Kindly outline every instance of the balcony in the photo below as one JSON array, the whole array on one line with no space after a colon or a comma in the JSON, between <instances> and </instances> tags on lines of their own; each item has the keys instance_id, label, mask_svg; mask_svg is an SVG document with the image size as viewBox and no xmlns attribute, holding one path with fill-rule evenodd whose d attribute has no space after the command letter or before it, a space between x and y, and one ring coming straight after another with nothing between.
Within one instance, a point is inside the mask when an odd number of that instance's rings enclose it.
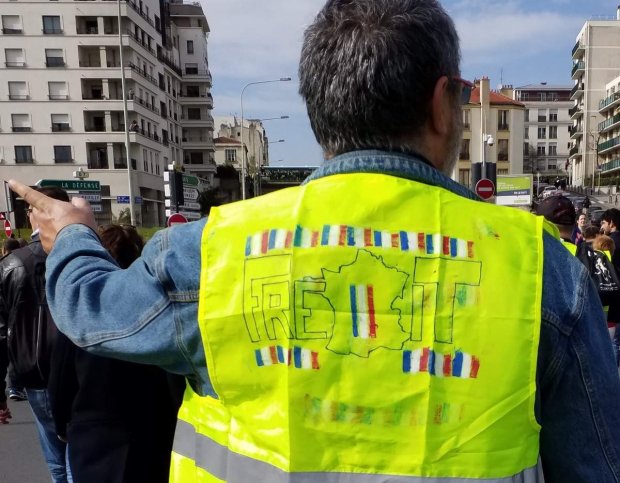
<instances>
[{"instance_id":1,"label":"balcony","mask_svg":"<svg viewBox=\"0 0 620 483\"><path fill-rule=\"evenodd\" d=\"M599 102L599 112L603 113L604 112L614 108L620 104L620 92L617 92L609 96Z\"/></svg>"},{"instance_id":2,"label":"balcony","mask_svg":"<svg viewBox=\"0 0 620 483\"><path fill-rule=\"evenodd\" d=\"M158 53L157 56L158 60L159 60L165 64L180 76L182 76L182 71L179 65L176 64L171 58L166 55L162 53Z\"/></svg>"},{"instance_id":3,"label":"balcony","mask_svg":"<svg viewBox=\"0 0 620 483\"><path fill-rule=\"evenodd\" d=\"M70 132L71 130L71 126L67 123L52 123L51 130L53 132Z\"/></svg>"},{"instance_id":4,"label":"balcony","mask_svg":"<svg viewBox=\"0 0 620 483\"><path fill-rule=\"evenodd\" d=\"M2 31L3 34L8 35L16 35L23 34L23 29L7 28L3 28Z\"/></svg>"},{"instance_id":5,"label":"balcony","mask_svg":"<svg viewBox=\"0 0 620 483\"><path fill-rule=\"evenodd\" d=\"M569 157L572 157L578 155L579 151L579 146L575 146L569 150Z\"/></svg>"},{"instance_id":6,"label":"balcony","mask_svg":"<svg viewBox=\"0 0 620 483\"><path fill-rule=\"evenodd\" d=\"M5 62L5 66L8 68L22 68L26 67L26 63L23 61L16 61L18 62L12 61L14 62Z\"/></svg>"},{"instance_id":7,"label":"balcony","mask_svg":"<svg viewBox=\"0 0 620 483\"><path fill-rule=\"evenodd\" d=\"M129 61L128 66L132 71L134 71L157 87L159 86L158 80L151 76L145 71L131 62L130 63Z\"/></svg>"},{"instance_id":8,"label":"balcony","mask_svg":"<svg viewBox=\"0 0 620 483\"><path fill-rule=\"evenodd\" d=\"M578 105L577 105L568 110L569 115L571 118L572 119L575 117L577 117L582 114L582 106Z\"/></svg>"},{"instance_id":9,"label":"balcony","mask_svg":"<svg viewBox=\"0 0 620 483\"><path fill-rule=\"evenodd\" d=\"M570 126L569 128L569 132L571 139L575 139L582 136L583 134L583 129L581 125L576 125L578 126Z\"/></svg>"},{"instance_id":10,"label":"balcony","mask_svg":"<svg viewBox=\"0 0 620 483\"><path fill-rule=\"evenodd\" d=\"M31 97L27 94L9 94L9 99L12 100L29 100L30 98Z\"/></svg>"},{"instance_id":11,"label":"balcony","mask_svg":"<svg viewBox=\"0 0 620 483\"><path fill-rule=\"evenodd\" d=\"M145 20L153 27L155 28L155 24L142 9L139 5L130 0L128 0L125 2Z\"/></svg>"},{"instance_id":12,"label":"balcony","mask_svg":"<svg viewBox=\"0 0 620 483\"><path fill-rule=\"evenodd\" d=\"M14 158L14 162L17 164L30 164L34 163L34 159L31 155L30 157L22 157L18 159L16 158Z\"/></svg>"},{"instance_id":13,"label":"balcony","mask_svg":"<svg viewBox=\"0 0 620 483\"><path fill-rule=\"evenodd\" d=\"M58 164L68 163L72 163L74 161L73 158L67 158L61 157L63 158L54 158L54 162Z\"/></svg>"},{"instance_id":14,"label":"balcony","mask_svg":"<svg viewBox=\"0 0 620 483\"><path fill-rule=\"evenodd\" d=\"M46 58L46 67L63 67L65 66L65 62L63 58L61 57L50 57Z\"/></svg>"},{"instance_id":15,"label":"balcony","mask_svg":"<svg viewBox=\"0 0 620 483\"><path fill-rule=\"evenodd\" d=\"M470 160L470 153L468 152L460 152L459 155L459 160Z\"/></svg>"},{"instance_id":16,"label":"balcony","mask_svg":"<svg viewBox=\"0 0 620 483\"><path fill-rule=\"evenodd\" d=\"M86 59L80 59L79 62L79 67L87 67L85 68L94 67L101 67L101 64L100 59L92 59L94 60ZM110 67L114 67L112 66L107 66Z\"/></svg>"},{"instance_id":17,"label":"balcony","mask_svg":"<svg viewBox=\"0 0 620 483\"><path fill-rule=\"evenodd\" d=\"M620 114L617 114L612 117L598 124L598 131L601 132L607 131L617 126L618 123L620 123Z\"/></svg>"},{"instance_id":18,"label":"balcony","mask_svg":"<svg viewBox=\"0 0 620 483\"><path fill-rule=\"evenodd\" d=\"M211 75L208 69L200 69L192 67L186 67L183 73L183 77L194 78L198 79L199 78L203 78L211 84Z\"/></svg>"},{"instance_id":19,"label":"balcony","mask_svg":"<svg viewBox=\"0 0 620 483\"><path fill-rule=\"evenodd\" d=\"M98 35L98 27L96 26L78 26L76 29L77 34L82 35Z\"/></svg>"},{"instance_id":20,"label":"balcony","mask_svg":"<svg viewBox=\"0 0 620 483\"><path fill-rule=\"evenodd\" d=\"M19 133L28 132L32 132L32 127L30 126L12 126L12 132L21 132Z\"/></svg>"},{"instance_id":21,"label":"balcony","mask_svg":"<svg viewBox=\"0 0 620 483\"><path fill-rule=\"evenodd\" d=\"M584 45L581 41L577 41L575 45L572 50L572 55L573 59L574 59L579 56L579 54L585 50L585 46Z\"/></svg>"},{"instance_id":22,"label":"balcony","mask_svg":"<svg viewBox=\"0 0 620 483\"><path fill-rule=\"evenodd\" d=\"M509 156L508 153L503 153L501 152L497 154L497 160L500 161L507 161L509 160Z\"/></svg>"},{"instance_id":23,"label":"balcony","mask_svg":"<svg viewBox=\"0 0 620 483\"><path fill-rule=\"evenodd\" d=\"M55 28L47 27L43 29L42 30L43 34L50 35L58 35L63 34L63 29L59 28Z\"/></svg>"},{"instance_id":24,"label":"balcony","mask_svg":"<svg viewBox=\"0 0 620 483\"><path fill-rule=\"evenodd\" d=\"M149 110L157 114L161 114L160 113L159 109L155 108L153 105L142 99L134 96L133 101L139 104Z\"/></svg>"},{"instance_id":25,"label":"balcony","mask_svg":"<svg viewBox=\"0 0 620 483\"><path fill-rule=\"evenodd\" d=\"M69 95L67 94L49 94L48 97L49 100L67 100L69 99Z\"/></svg>"},{"instance_id":26,"label":"balcony","mask_svg":"<svg viewBox=\"0 0 620 483\"><path fill-rule=\"evenodd\" d=\"M498 125L498 131L508 131L509 129L509 125L507 124L501 123L499 124Z\"/></svg>"},{"instance_id":27,"label":"balcony","mask_svg":"<svg viewBox=\"0 0 620 483\"><path fill-rule=\"evenodd\" d=\"M572 89L570 94L570 98L571 100L575 100L579 98L583 95L584 88L584 84L580 82L579 81Z\"/></svg>"},{"instance_id":28,"label":"balcony","mask_svg":"<svg viewBox=\"0 0 620 483\"><path fill-rule=\"evenodd\" d=\"M571 73L571 78L576 79L580 73L581 74L585 69L585 62L583 61L579 61L574 63Z\"/></svg>"},{"instance_id":29,"label":"balcony","mask_svg":"<svg viewBox=\"0 0 620 483\"><path fill-rule=\"evenodd\" d=\"M616 137L611 139L604 142L598 144L597 149L598 154L602 154L603 153L611 150L620 145L620 137Z\"/></svg>"},{"instance_id":30,"label":"balcony","mask_svg":"<svg viewBox=\"0 0 620 483\"><path fill-rule=\"evenodd\" d=\"M96 125L98 126L92 125L86 125L85 128L85 132L106 132L106 130L105 125Z\"/></svg>"},{"instance_id":31,"label":"balcony","mask_svg":"<svg viewBox=\"0 0 620 483\"><path fill-rule=\"evenodd\" d=\"M132 127L134 128L130 128L130 132L134 132L153 140L161 143L161 138L154 132L150 132L138 127Z\"/></svg>"},{"instance_id":32,"label":"balcony","mask_svg":"<svg viewBox=\"0 0 620 483\"><path fill-rule=\"evenodd\" d=\"M129 30L127 30L126 33L131 39L140 45L153 56L157 57L156 51L152 49L148 44L148 43L140 39L133 33Z\"/></svg>"},{"instance_id":33,"label":"balcony","mask_svg":"<svg viewBox=\"0 0 620 483\"><path fill-rule=\"evenodd\" d=\"M620 168L620 159L615 159L605 163L600 166L601 168L602 173L604 173L616 170Z\"/></svg>"}]
</instances>

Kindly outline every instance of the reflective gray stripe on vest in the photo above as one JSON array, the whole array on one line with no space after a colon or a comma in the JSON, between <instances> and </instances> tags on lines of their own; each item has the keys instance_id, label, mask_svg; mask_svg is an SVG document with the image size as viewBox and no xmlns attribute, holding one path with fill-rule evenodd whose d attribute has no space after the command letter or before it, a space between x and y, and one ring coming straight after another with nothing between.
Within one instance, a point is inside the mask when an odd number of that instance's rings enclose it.
<instances>
[{"instance_id":1,"label":"reflective gray stripe on vest","mask_svg":"<svg viewBox=\"0 0 620 483\"><path fill-rule=\"evenodd\" d=\"M245 483L251 481L265 483L470 483L478 481L490 483L543 483L544 479L536 466L525 470L514 476L503 478L488 479L480 478L442 478L399 476L394 475L326 472L303 472L287 473L269 464L234 452L205 436L197 433L191 424L178 419L173 447L173 451L195 462L196 465L216 477L229 483Z\"/></svg>"}]
</instances>

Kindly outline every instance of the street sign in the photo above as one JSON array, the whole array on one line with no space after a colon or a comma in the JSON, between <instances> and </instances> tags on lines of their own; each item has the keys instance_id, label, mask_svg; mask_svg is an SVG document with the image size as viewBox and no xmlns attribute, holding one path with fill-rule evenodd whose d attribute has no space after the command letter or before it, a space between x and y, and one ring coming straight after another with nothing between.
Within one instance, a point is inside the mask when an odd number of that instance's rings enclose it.
<instances>
[{"instance_id":1,"label":"street sign","mask_svg":"<svg viewBox=\"0 0 620 483\"><path fill-rule=\"evenodd\" d=\"M182 205L178 206L181 211L190 210L200 210L200 204L195 202L185 201Z\"/></svg>"},{"instance_id":2,"label":"street sign","mask_svg":"<svg viewBox=\"0 0 620 483\"><path fill-rule=\"evenodd\" d=\"M99 181L66 180L45 179L37 181L36 185L40 187L58 187L68 191L101 191L101 186Z\"/></svg>"},{"instance_id":3,"label":"street sign","mask_svg":"<svg viewBox=\"0 0 620 483\"><path fill-rule=\"evenodd\" d=\"M176 224L181 224L186 223L188 222L187 218L183 215L179 213L173 213L169 218L167 224L168 227L172 226Z\"/></svg>"},{"instance_id":4,"label":"street sign","mask_svg":"<svg viewBox=\"0 0 620 483\"><path fill-rule=\"evenodd\" d=\"M143 202L143 198L140 196L135 196L134 199L135 204L142 204Z\"/></svg>"},{"instance_id":5,"label":"street sign","mask_svg":"<svg viewBox=\"0 0 620 483\"><path fill-rule=\"evenodd\" d=\"M199 193L197 189L184 187L183 191L184 197L185 200L194 201L198 199L199 195Z\"/></svg>"},{"instance_id":6,"label":"street sign","mask_svg":"<svg viewBox=\"0 0 620 483\"><path fill-rule=\"evenodd\" d=\"M533 188L533 176L530 174L522 174L518 175L497 175L496 197L495 201L497 205L512 206L530 206L532 202Z\"/></svg>"},{"instance_id":7,"label":"street sign","mask_svg":"<svg viewBox=\"0 0 620 483\"><path fill-rule=\"evenodd\" d=\"M100 204L91 204L90 206L93 212L96 213L102 213L103 211L103 206Z\"/></svg>"},{"instance_id":8,"label":"street sign","mask_svg":"<svg viewBox=\"0 0 620 483\"><path fill-rule=\"evenodd\" d=\"M10 238L12 234L12 229L10 221L5 219L4 222L4 230L7 237L8 238Z\"/></svg>"},{"instance_id":9,"label":"street sign","mask_svg":"<svg viewBox=\"0 0 620 483\"><path fill-rule=\"evenodd\" d=\"M116 202L119 204L129 204L130 202L130 197L128 196L124 196L117 196L116 198Z\"/></svg>"},{"instance_id":10,"label":"street sign","mask_svg":"<svg viewBox=\"0 0 620 483\"><path fill-rule=\"evenodd\" d=\"M92 193L71 193L69 194L70 198L82 198L90 202L90 203L97 202L101 202L101 195L99 194L95 194L91 192Z\"/></svg>"},{"instance_id":11,"label":"street sign","mask_svg":"<svg viewBox=\"0 0 620 483\"><path fill-rule=\"evenodd\" d=\"M486 200L490 199L494 195L495 187L492 181L486 178L482 178L476 183L475 188L476 193L481 199Z\"/></svg>"}]
</instances>

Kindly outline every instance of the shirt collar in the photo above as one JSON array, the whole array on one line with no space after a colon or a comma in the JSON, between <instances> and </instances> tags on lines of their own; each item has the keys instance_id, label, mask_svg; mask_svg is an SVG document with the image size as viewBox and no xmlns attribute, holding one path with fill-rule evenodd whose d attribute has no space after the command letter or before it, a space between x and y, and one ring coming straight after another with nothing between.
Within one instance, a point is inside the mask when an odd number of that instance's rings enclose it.
<instances>
[{"instance_id":1,"label":"shirt collar","mask_svg":"<svg viewBox=\"0 0 620 483\"><path fill-rule=\"evenodd\" d=\"M353 173L373 173L390 175L421 182L430 185L447 189L452 192L469 199L480 200L472 191L446 176L431 165L429 161L417 154L408 154L375 150L355 151L339 155L327 161L310 175L302 184L331 175Z\"/></svg>"}]
</instances>

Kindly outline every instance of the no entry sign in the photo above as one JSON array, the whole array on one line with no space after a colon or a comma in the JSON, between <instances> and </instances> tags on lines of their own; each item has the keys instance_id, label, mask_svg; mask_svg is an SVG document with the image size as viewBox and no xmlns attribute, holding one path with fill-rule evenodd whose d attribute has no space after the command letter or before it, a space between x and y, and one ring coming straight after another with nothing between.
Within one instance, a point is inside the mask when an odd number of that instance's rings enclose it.
<instances>
[{"instance_id":1,"label":"no entry sign","mask_svg":"<svg viewBox=\"0 0 620 483\"><path fill-rule=\"evenodd\" d=\"M11 222L5 219L4 222L4 230L7 237L8 238L10 238L13 232L12 231Z\"/></svg>"},{"instance_id":2,"label":"no entry sign","mask_svg":"<svg viewBox=\"0 0 620 483\"><path fill-rule=\"evenodd\" d=\"M176 224L187 223L188 221L186 217L182 214L178 213L174 213L169 217L167 225L169 227Z\"/></svg>"},{"instance_id":3,"label":"no entry sign","mask_svg":"<svg viewBox=\"0 0 620 483\"><path fill-rule=\"evenodd\" d=\"M475 192L481 199L485 200L490 199L494 195L495 191L495 187L493 182L489 179L483 178L478 181L475 186Z\"/></svg>"}]
</instances>

